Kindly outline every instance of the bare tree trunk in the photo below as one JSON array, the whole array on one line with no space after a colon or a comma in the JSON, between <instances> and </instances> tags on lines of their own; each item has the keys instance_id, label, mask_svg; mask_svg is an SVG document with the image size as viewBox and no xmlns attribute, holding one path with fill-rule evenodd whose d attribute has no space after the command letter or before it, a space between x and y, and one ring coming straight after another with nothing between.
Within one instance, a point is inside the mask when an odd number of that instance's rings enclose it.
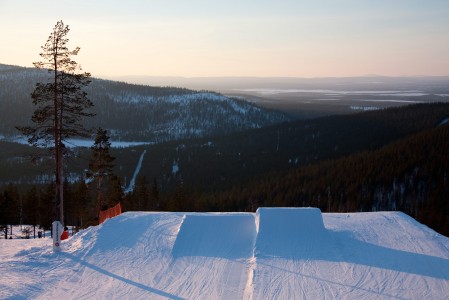
<instances>
[{"instance_id":1,"label":"bare tree trunk","mask_svg":"<svg viewBox=\"0 0 449 300\"><path fill-rule=\"evenodd\" d=\"M63 206L64 202L63 201L64 197L63 196L64 187L63 172L63 161L62 163L63 158L62 153L60 148L60 152L59 177L60 175L59 184L59 214L60 218L59 219L62 225L64 225L64 221Z\"/></svg>"},{"instance_id":2,"label":"bare tree trunk","mask_svg":"<svg viewBox=\"0 0 449 300\"><path fill-rule=\"evenodd\" d=\"M99 214L103 202L102 187L103 176L99 176L98 178L97 187L97 203L96 205L97 209L97 213Z\"/></svg>"},{"instance_id":3,"label":"bare tree trunk","mask_svg":"<svg viewBox=\"0 0 449 300\"><path fill-rule=\"evenodd\" d=\"M53 56L54 66L54 121L54 127L53 125L54 133L54 139L55 167L55 190L55 219L62 222L62 218L61 214L62 208L61 180L61 176L60 172L62 164L61 156L60 143L58 115L59 111L58 98L58 82L57 78L58 70L58 62L57 64L58 50L57 46L58 44L58 39L55 34L54 46L56 44L55 51L55 55Z\"/></svg>"},{"instance_id":4,"label":"bare tree trunk","mask_svg":"<svg viewBox=\"0 0 449 300\"><path fill-rule=\"evenodd\" d=\"M59 178L59 214L60 218L59 219L62 225L64 226L64 222L63 197L64 188L63 165L64 146L62 142L63 115L64 101L65 94L64 87L64 71L60 71L61 79L61 93L59 96L59 112L57 128L58 128L57 135L58 133L58 141L59 163L59 172L58 170Z\"/></svg>"}]
</instances>

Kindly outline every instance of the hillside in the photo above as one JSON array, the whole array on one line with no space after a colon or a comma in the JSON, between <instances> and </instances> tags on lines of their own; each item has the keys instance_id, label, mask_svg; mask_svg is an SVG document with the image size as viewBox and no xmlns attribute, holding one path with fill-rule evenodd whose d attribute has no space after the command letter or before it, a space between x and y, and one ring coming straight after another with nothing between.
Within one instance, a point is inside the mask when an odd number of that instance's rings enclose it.
<instances>
[{"instance_id":1,"label":"hillside","mask_svg":"<svg viewBox=\"0 0 449 300\"><path fill-rule=\"evenodd\" d=\"M449 235L448 203L449 191L449 156L446 149L449 149L449 125L445 125L423 131L403 138L388 144L374 151L366 151L281 172L264 174L250 183L237 185L226 191L203 195L203 200L214 199L215 205L232 209L238 208L251 209L255 206L316 206L327 212L400 210L443 234Z\"/></svg>"},{"instance_id":2,"label":"hillside","mask_svg":"<svg viewBox=\"0 0 449 300\"><path fill-rule=\"evenodd\" d=\"M310 120L289 122L256 130L252 130L215 138L187 140L148 146L148 154L143 162L140 175L145 176L148 180L157 179L162 190L172 188L181 175L185 186L204 192L219 191L240 184L246 186L248 181L252 181L263 174L294 169L326 160L337 159L357 152L376 150L398 139L435 127L449 115L449 104L420 104L398 108L393 108L344 116L332 116ZM177 172L173 173L174 164L177 168Z\"/></svg>"},{"instance_id":3,"label":"hillside","mask_svg":"<svg viewBox=\"0 0 449 300\"><path fill-rule=\"evenodd\" d=\"M0 270L2 277L0 284L0 299L22 298L29 299L90 299L94 298L123 299L335 299L444 299L449 293L449 239L436 233L401 212L325 214L314 208L293 209L275 208L260 208L257 213L158 213L130 212L109 220L100 226L91 227L78 233L63 244L63 252L57 255L51 251L51 239L21 240L0 240Z\"/></svg>"},{"instance_id":4,"label":"hillside","mask_svg":"<svg viewBox=\"0 0 449 300\"><path fill-rule=\"evenodd\" d=\"M124 179L126 184L131 178L140 155L146 148L148 151L139 174L150 180L156 178L160 185L161 190L171 190L181 175L187 186L204 191L221 190L254 178L254 177L267 172L287 170L364 151L374 150L405 136L435 127L449 116L449 103L434 103L430 104L420 104L343 116L331 116L308 120L287 122L254 130L248 130L226 135L199 139L186 139L151 145L117 149L112 150L116 158L116 174ZM10 170L6 172L0 170L0 185L9 182L27 184L43 182L40 178L48 177L52 170L48 161L42 160L31 166L26 158L33 150L23 146L0 141L2 151L0 153L0 164ZM76 179L86 167L85 161L90 157L90 149L74 149L76 156L70 160L70 167L65 173ZM173 167L178 170L174 174Z\"/></svg>"},{"instance_id":5,"label":"hillside","mask_svg":"<svg viewBox=\"0 0 449 300\"><path fill-rule=\"evenodd\" d=\"M361 111L381 109L389 107L408 105L414 103L449 102L449 76L434 76L400 77L378 76L373 75L358 77L341 77L303 78L235 77L192 78L170 77L150 77L140 76L119 77L124 81L144 84L175 85L197 89L205 89L218 91L226 95L242 96L252 102L264 107L277 109L299 118L315 118L321 116L340 114L348 114Z\"/></svg>"},{"instance_id":6,"label":"hillside","mask_svg":"<svg viewBox=\"0 0 449 300\"><path fill-rule=\"evenodd\" d=\"M96 117L84 120L86 128L96 128L100 127L107 129L113 139L118 140L158 142L184 138L202 137L230 133L252 128L259 128L267 125L289 120L285 114L271 110L261 108L255 105L236 98L230 98L214 92L189 90L184 88L143 86L103 80L93 78L91 84L85 89L94 104L92 112L96 113ZM0 117L2 121L0 125L0 135L15 136L19 133L14 127L29 124L33 109L31 94L37 82L46 82L49 76L46 71L12 66L0 65Z\"/></svg>"}]
</instances>

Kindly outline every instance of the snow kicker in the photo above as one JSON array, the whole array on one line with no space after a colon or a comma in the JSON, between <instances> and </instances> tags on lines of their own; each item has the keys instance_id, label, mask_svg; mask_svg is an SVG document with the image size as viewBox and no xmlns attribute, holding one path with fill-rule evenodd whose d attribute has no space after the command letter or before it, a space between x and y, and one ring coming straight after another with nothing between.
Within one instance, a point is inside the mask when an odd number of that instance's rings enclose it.
<instances>
[{"instance_id":1,"label":"snow kicker","mask_svg":"<svg viewBox=\"0 0 449 300\"><path fill-rule=\"evenodd\" d=\"M327 232L324 226L321 211L317 208L259 208L256 213L256 224L258 224L258 233L255 248L255 253L257 257L268 256L273 257L294 258L302 250L316 246L322 245L327 239Z\"/></svg>"},{"instance_id":2,"label":"snow kicker","mask_svg":"<svg viewBox=\"0 0 449 300\"><path fill-rule=\"evenodd\" d=\"M217 257L230 259L241 258L250 258L253 254L253 250L256 233L256 228L253 214L243 214L199 214L185 215L175 242L172 253L173 257L177 258L185 256L194 256Z\"/></svg>"}]
</instances>

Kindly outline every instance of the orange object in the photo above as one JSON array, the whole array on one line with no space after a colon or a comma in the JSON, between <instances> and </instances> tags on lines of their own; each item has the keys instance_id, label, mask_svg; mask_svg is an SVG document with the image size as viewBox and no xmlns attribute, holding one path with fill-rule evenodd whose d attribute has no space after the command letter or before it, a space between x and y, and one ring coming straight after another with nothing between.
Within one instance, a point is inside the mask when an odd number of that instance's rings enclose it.
<instances>
[{"instance_id":1,"label":"orange object","mask_svg":"<svg viewBox=\"0 0 449 300\"><path fill-rule=\"evenodd\" d=\"M69 235L69 234L68 230L64 230L62 234L61 235L61 240L64 240L68 239Z\"/></svg>"},{"instance_id":2,"label":"orange object","mask_svg":"<svg viewBox=\"0 0 449 300\"><path fill-rule=\"evenodd\" d=\"M108 209L104 211L100 211L99 216L99 224L102 224L106 219L114 217L119 215L122 213L120 201L118 204L113 207Z\"/></svg>"}]
</instances>

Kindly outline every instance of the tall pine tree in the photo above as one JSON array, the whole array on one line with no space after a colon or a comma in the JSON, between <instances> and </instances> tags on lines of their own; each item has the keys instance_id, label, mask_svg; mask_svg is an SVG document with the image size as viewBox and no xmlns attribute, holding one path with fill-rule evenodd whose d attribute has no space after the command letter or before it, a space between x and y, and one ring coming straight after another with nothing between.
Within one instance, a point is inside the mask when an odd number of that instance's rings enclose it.
<instances>
[{"instance_id":1,"label":"tall pine tree","mask_svg":"<svg viewBox=\"0 0 449 300\"><path fill-rule=\"evenodd\" d=\"M30 145L48 148L52 153L55 164L55 219L64 223L63 202L63 158L67 152L64 141L72 137L87 137L89 132L84 127L81 122L84 117L90 117L94 115L87 110L93 106L83 88L90 83L90 73L77 73L82 70L77 63L70 58L78 54L80 48L76 47L73 51L67 48L69 27L59 20L42 48L41 56L43 61L34 63L35 67L48 70L52 78L46 83L37 83L35 89L32 94L33 104L37 106L31 119L35 126L17 127L21 133L27 136Z\"/></svg>"}]
</instances>

